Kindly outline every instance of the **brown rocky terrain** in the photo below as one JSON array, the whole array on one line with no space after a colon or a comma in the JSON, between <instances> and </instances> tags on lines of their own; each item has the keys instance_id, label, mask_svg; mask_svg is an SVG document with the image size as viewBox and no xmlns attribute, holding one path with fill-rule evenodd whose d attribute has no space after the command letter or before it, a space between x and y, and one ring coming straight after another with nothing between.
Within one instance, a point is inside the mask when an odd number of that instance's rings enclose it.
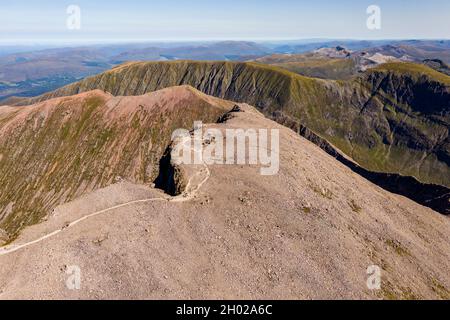
<instances>
[{"instance_id":1,"label":"brown rocky terrain","mask_svg":"<svg viewBox=\"0 0 450 320\"><path fill-rule=\"evenodd\" d=\"M194 120L209 122L214 121L227 109L231 108L233 103L207 96L189 87L185 86L163 90L142 96L128 97L116 97L98 90L64 98L58 98L25 107L0 107L0 231L0 242L14 239L23 227L43 220L57 205L74 199L93 190L105 187L116 181L126 179L138 183L150 184L157 178L159 170L159 161L169 143L172 132L178 128L191 128Z\"/></svg>"},{"instance_id":2,"label":"brown rocky terrain","mask_svg":"<svg viewBox=\"0 0 450 320\"><path fill-rule=\"evenodd\" d=\"M262 176L257 165L173 165L173 170L178 171L177 181L183 181L184 191L174 198L158 190L129 179L85 195L56 208L45 222L25 229L18 239L0 250L0 298L125 299L210 299L214 298L237 299L344 299L450 299L450 222L448 218L403 197L389 193L359 176L315 145L290 130L267 119L249 105L239 104L241 110L221 118L223 122L207 125L222 130L236 128L266 128L280 130L280 171L276 175ZM371 264L382 268L380 290L369 290L366 283L368 277L366 270ZM77 265L81 272L81 290L69 290L66 286L67 270ZM107 95L96 92L88 95Z\"/></svg>"}]
</instances>

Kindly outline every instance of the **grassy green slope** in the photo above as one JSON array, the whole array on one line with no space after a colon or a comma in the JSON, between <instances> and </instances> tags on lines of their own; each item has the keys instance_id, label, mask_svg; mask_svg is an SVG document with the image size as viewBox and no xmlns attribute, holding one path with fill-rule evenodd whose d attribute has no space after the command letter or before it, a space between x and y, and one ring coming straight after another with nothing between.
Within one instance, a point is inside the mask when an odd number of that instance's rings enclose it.
<instances>
[{"instance_id":1,"label":"grassy green slope","mask_svg":"<svg viewBox=\"0 0 450 320\"><path fill-rule=\"evenodd\" d=\"M333 58L324 56L318 53L307 53L305 54L276 54L256 59L255 61L261 63L276 66L304 76L326 79L339 80L348 80L357 75L357 67L354 59L346 58Z\"/></svg>"},{"instance_id":2,"label":"grassy green slope","mask_svg":"<svg viewBox=\"0 0 450 320\"><path fill-rule=\"evenodd\" d=\"M356 65L353 60L347 59L317 59L317 60L305 62L297 62L277 63L272 65L274 65L305 76L326 79L344 80L351 79L356 73Z\"/></svg>"}]
</instances>

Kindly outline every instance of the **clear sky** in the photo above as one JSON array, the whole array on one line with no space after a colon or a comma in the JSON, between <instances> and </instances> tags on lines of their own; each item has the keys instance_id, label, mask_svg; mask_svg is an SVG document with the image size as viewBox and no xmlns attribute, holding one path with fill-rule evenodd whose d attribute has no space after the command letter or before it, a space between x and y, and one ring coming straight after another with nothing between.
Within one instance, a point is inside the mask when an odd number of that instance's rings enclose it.
<instances>
[{"instance_id":1,"label":"clear sky","mask_svg":"<svg viewBox=\"0 0 450 320\"><path fill-rule=\"evenodd\" d=\"M85 41L178 40L217 40L230 39L239 40L331 38L349 39L436 38L450 38L450 0L338 0L310 0L229 0L220 2L215 0L107 0L13 0L0 0L0 42L20 43L27 40L64 42ZM367 7L374 4L381 8L381 30L370 30L366 27ZM66 11L68 6L74 4L81 8L81 30L69 30L66 25L68 15Z\"/></svg>"}]
</instances>

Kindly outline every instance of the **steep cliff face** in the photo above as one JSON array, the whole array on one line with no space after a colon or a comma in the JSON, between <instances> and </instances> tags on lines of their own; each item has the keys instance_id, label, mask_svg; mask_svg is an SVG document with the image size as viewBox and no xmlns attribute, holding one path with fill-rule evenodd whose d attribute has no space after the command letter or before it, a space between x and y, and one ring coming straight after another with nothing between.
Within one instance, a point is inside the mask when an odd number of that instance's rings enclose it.
<instances>
[{"instance_id":1,"label":"steep cliff face","mask_svg":"<svg viewBox=\"0 0 450 320\"><path fill-rule=\"evenodd\" d=\"M214 121L228 109L232 107L232 103L207 96L189 87L178 87L162 90L148 95L132 97L115 97L98 90L64 98L59 98L24 107L0 107L0 230L4 230L0 238L5 238L5 231L10 238L14 238L24 226L39 222L57 205L71 200L81 195L123 179L139 183L150 184L158 177L160 159L169 143L173 131L178 128L192 129L194 119L209 122Z\"/></svg>"},{"instance_id":2,"label":"steep cliff face","mask_svg":"<svg viewBox=\"0 0 450 320\"><path fill-rule=\"evenodd\" d=\"M361 81L361 85L366 86L372 95L365 106L369 114L378 114L379 121L374 127L383 143L374 149L379 151L385 163L391 162L394 170L407 175L413 175L424 181L449 185L450 147L449 131L450 127L450 78L442 75L430 69L417 65L403 65L389 64L369 72ZM360 136L360 141L364 142L364 138Z\"/></svg>"},{"instance_id":3,"label":"steep cliff face","mask_svg":"<svg viewBox=\"0 0 450 320\"><path fill-rule=\"evenodd\" d=\"M359 165L326 140L318 135L294 118L287 116L280 112L275 112L272 117L279 123L291 129L315 144L334 158L348 167L354 172L386 190L394 193L402 195L411 199L422 205L426 206L445 215L450 215L450 188L441 185L431 184L427 184L419 181L415 178L410 176L406 176L396 173L375 172L364 168Z\"/></svg>"},{"instance_id":4,"label":"steep cliff face","mask_svg":"<svg viewBox=\"0 0 450 320\"><path fill-rule=\"evenodd\" d=\"M450 113L450 91L449 93L450 78L431 69L417 65L409 64L386 64L376 69L369 71L364 79L369 86L372 96L376 94L381 95L409 111L432 117L437 120L445 121Z\"/></svg>"},{"instance_id":5,"label":"steep cliff face","mask_svg":"<svg viewBox=\"0 0 450 320\"><path fill-rule=\"evenodd\" d=\"M407 63L390 63L370 70L357 79L346 81L324 80L304 77L276 67L252 63L174 61L170 62L129 63L94 77L89 78L46 95L23 102L44 100L53 97L71 95L94 89L102 89L114 95L137 95L175 85L188 84L207 94L239 102L245 102L257 107L269 117L278 112L297 119L304 125L332 143L367 169L375 171L391 172L414 176L424 182L450 186L449 135L450 116L449 112L450 90L450 78L425 66Z\"/></svg>"}]
</instances>

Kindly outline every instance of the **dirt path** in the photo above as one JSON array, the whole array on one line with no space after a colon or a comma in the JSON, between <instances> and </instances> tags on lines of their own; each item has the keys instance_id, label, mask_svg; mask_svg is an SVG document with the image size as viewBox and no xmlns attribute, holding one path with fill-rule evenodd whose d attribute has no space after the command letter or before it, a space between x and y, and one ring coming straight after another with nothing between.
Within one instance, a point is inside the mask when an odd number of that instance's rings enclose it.
<instances>
[{"instance_id":1,"label":"dirt path","mask_svg":"<svg viewBox=\"0 0 450 320\"><path fill-rule=\"evenodd\" d=\"M58 234L65 230L70 228L88 219L114 210L120 208L140 203L146 203L156 201L179 202L185 202L191 200L202 186L210 177L211 173L207 165L203 162L204 169L200 170L193 176L189 179L184 192L180 195L173 197L169 196L165 197L158 197L139 200L135 200L101 210L82 217L72 222L67 224L60 229L47 234L35 240L19 245L7 246L0 248L0 256L6 255L41 242ZM198 175L204 173L205 173L205 177L198 184L193 187L191 185L194 178Z\"/></svg>"},{"instance_id":2,"label":"dirt path","mask_svg":"<svg viewBox=\"0 0 450 320\"><path fill-rule=\"evenodd\" d=\"M8 254L40 242L44 240L54 236L67 229L74 226L83 221L98 215L120 208L134 204L141 203L156 201L168 201L168 199L162 198L150 198L152 199L147 199L131 201L123 204L118 205L105 209L101 210L85 216L68 224L57 230L41 237L35 240L19 245L7 247L0 248L0 256Z\"/></svg>"}]
</instances>

